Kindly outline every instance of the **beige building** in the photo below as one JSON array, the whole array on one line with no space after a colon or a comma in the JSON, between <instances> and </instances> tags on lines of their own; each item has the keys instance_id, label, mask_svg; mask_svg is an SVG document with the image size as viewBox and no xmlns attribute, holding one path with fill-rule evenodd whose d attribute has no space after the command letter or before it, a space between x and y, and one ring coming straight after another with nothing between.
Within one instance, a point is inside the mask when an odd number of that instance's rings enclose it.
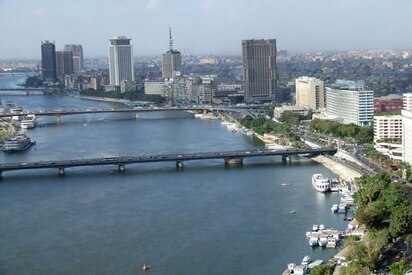
<instances>
[{"instance_id":1,"label":"beige building","mask_svg":"<svg viewBox=\"0 0 412 275\"><path fill-rule=\"evenodd\" d=\"M324 84L322 80L315 78L304 76L298 78L295 80L296 98L296 106L302 107L319 110L325 108L325 97Z\"/></svg>"},{"instance_id":2,"label":"beige building","mask_svg":"<svg viewBox=\"0 0 412 275\"><path fill-rule=\"evenodd\" d=\"M402 134L403 136L402 116L398 115L391 115L387 116L374 116L374 135L375 149L381 153L388 156L392 159L402 161Z\"/></svg>"},{"instance_id":3,"label":"beige building","mask_svg":"<svg viewBox=\"0 0 412 275\"><path fill-rule=\"evenodd\" d=\"M391 140L397 139L401 140L402 138L402 116L400 115L389 115L387 116L374 116L374 141Z\"/></svg>"}]
</instances>

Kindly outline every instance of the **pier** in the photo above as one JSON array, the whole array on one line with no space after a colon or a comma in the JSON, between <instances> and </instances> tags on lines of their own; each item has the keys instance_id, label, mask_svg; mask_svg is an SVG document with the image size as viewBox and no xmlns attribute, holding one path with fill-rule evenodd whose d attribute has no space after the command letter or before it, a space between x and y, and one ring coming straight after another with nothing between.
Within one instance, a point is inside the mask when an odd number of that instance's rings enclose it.
<instances>
[{"instance_id":1,"label":"pier","mask_svg":"<svg viewBox=\"0 0 412 275\"><path fill-rule=\"evenodd\" d=\"M242 166L244 158L275 156L280 156L285 160L291 161L291 156L295 155L300 156L312 157L318 155L331 155L336 153L336 149L330 148L320 148L318 149L293 149L271 150L246 150L230 151L208 152L181 153L167 154L149 154L134 156L118 156L97 158L57 160L29 162L11 163L6 163L0 164L0 177L8 171L42 169L48 169L53 168L58 169L59 175L64 176L66 173L65 168L87 166L117 165L119 172L125 172L127 164L162 162L175 162L178 169L183 169L185 161L216 159L223 159L226 166Z\"/></svg>"}]
</instances>

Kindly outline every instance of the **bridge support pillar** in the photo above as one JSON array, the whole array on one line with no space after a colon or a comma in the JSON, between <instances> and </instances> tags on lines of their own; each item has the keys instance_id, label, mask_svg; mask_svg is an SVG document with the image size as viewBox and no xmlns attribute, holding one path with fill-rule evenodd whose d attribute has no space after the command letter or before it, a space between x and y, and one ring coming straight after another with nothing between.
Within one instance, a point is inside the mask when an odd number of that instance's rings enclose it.
<instances>
[{"instance_id":1,"label":"bridge support pillar","mask_svg":"<svg viewBox=\"0 0 412 275\"><path fill-rule=\"evenodd\" d=\"M282 162L287 163L291 163L291 156L287 155L282 155Z\"/></svg>"},{"instance_id":2,"label":"bridge support pillar","mask_svg":"<svg viewBox=\"0 0 412 275\"><path fill-rule=\"evenodd\" d=\"M56 115L57 123L60 124L61 122L61 115L59 114Z\"/></svg>"},{"instance_id":3,"label":"bridge support pillar","mask_svg":"<svg viewBox=\"0 0 412 275\"><path fill-rule=\"evenodd\" d=\"M26 94L27 96L30 95L29 91L26 91Z\"/></svg>"},{"instance_id":4,"label":"bridge support pillar","mask_svg":"<svg viewBox=\"0 0 412 275\"><path fill-rule=\"evenodd\" d=\"M184 164L183 161L178 161L180 160L176 161L176 168L179 169L183 169L184 168Z\"/></svg>"},{"instance_id":5,"label":"bridge support pillar","mask_svg":"<svg viewBox=\"0 0 412 275\"><path fill-rule=\"evenodd\" d=\"M118 167L118 171L121 172L125 172L125 167L126 169L125 165L121 164L119 164Z\"/></svg>"},{"instance_id":6,"label":"bridge support pillar","mask_svg":"<svg viewBox=\"0 0 412 275\"><path fill-rule=\"evenodd\" d=\"M64 176L65 174L65 169L61 167L60 169L59 167L59 176Z\"/></svg>"},{"instance_id":7,"label":"bridge support pillar","mask_svg":"<svg viewBox=\"0 0 412 275\"><path fill-rule=\"evenodd\" d=\"M225 166L242 166L243 164L243 158L225 158Z\"/></svg>"},{"instance_id":8,"label":"bridge support pillar","mask_svg":"<svg viewBox=\"0 0 412 275\"><path fill-rule=\"evenodd\" d=\"M4 179L3 178L3 171L0 171L0 180Z\"/></svg>"},{"instance_id":9,"label":"bridge support pillar","mask_svg":"<svg viewBox=\"0 0 412 275\"><path fill-rule=\"evenodd\" d=\"M140 118L140 116L138 112L135 113L135 118L138 119Z\"/></svg>"}]
</instances>

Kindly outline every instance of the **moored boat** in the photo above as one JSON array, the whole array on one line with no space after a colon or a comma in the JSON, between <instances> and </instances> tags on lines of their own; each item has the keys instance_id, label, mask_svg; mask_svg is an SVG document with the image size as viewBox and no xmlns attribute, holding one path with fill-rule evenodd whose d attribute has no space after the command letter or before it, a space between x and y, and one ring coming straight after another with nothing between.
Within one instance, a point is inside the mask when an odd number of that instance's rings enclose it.
<instances>
[{"instance_id":1,"label":"moored boat","mask_svg":"<svg viewBox=\"0 0 412 275\"><path fill-rule=\"evenodd\" d=\"M304 266L307 266L311 261L311 259L307 254L302 260L301 264Z\"/></svg>"},{"instance_id":2,"label":"moored boat","mask_svg":"<svg viewBox=\"0 0 412 275\"><path fill-rule=\"evenodd\" d=\"M321 192L325 192L330 191L330 183L328 179L326 178L321 174L313 174L312 177L312 184L315 190Z\"/></svg>"},{"instance_id":3,"label":"moored boat","mask_svg":"<svg viewBox=\"0 0 412 275\"><path fill-rule=\"evenodd\" d=\"M35 115L28 115L22 119L20 123L20 127L24 129L28 129L35 128L37 123L35 119L36 119Z\"/></svg>"},{"instance_id":4,"label":"moored boat","mask_svg":"<svg viewBox=\"0 0 412 275\"><path fill-rule=\"evenodd\" d=\"M333 212L337 212L339 208L339 205L337 204L333 204L331 208L332 213Z\"/></svg>"},{"instance_id":5,"label":"moored boat","mask_svg":"<svg viewBox=\"0 0 412 275\"><path fill-rule=\"evenodd\" d=\"M35 142L32 142L29 137L26 134L20 133L6 140L4 144L3 145L2 150L6 152L13 152L22 151L27 149L32 146Z\"/></svg>"}]
</instances>

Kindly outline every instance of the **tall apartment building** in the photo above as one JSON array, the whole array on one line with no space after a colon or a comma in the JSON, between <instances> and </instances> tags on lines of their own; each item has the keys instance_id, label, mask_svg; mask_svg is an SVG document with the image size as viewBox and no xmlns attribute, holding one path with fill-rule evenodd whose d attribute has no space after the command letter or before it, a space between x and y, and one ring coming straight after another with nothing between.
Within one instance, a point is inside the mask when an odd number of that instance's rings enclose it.
<instances>
[{"instance_id":1,"label":"tall apartment building","mask_svg":"<svg viewBox=\"0 0 412 275\"><path fill-rule=\"evenodd\" d=\"M73 58L73 53L70 51L63 51L63 62L64 74L72 74L74 73Z\"/></svg>"},{"instance_id":2,"label":"tall apartment building","mask_svg":"<svg viewBox=\"0 0 412 275\"><path fill-rule=\"evenodd\" d=\"M403 108L402 112L403 124L403 136L402 141L403 157L403 161L408 163L412 165L412 93L405 93L403 99Z\"/></svg>"},{"instance_id":3,"label":"tall apartment building","mask_svg":"<svg viewBox=\"0 0 412 275\"><path fill-rule=\"evenodd\" d=\"M331 87L326 87L326 115L341 121L346 124L352 123L361 126L371 125L373 119L374 101L374 92L370 90L364 90L364 81L337 80L336 83L331 85Z\"/></svg>"},{"instance_id":4,"label":"tall apartment building","mask_svg":"<svg viewBox=\"0 0 412 275\"><path fill-rule=\"evenodd\" d=\"M162 56L162 77L165 78L170 79L168 78L173 78L174 74L174 72L181 71L182 61L181 53L178 51L173 49L173 42L171 30L169 27L169 50L165 53Z\"/></svg>"},{"instance_id":5,"label":"tall apartment building","mask_svg":"<svg viewBox=\"0 0 412 275\"><path fill-rule=\"evenodd\" d=\"M276 101L276 88L277 84L276 69L276 39L263 40L256 40L242 40L243 73L244 83L245 101L248 102Z\"/></svg>"},{"instance_id":6,"label":"tall apartment building","mask_svg":"<svg viewBox=\"0 0 412 275\"><path fill-rule=\"evenodd\" d=\"M74 71L74 72L78 72L84 69L84 63L83 50L82 45L78 44L66 44L64 47L63 51L71 51L73 55Z\"/></svg>"},{"instance_id":7,"label":"tall apartment building","mask_svg":"<svg viewBox=\"0 0 412 275\"><path fill-rule=\"evenodd\" d=\"M325 108L325 97L324 84L322 80L315 78L304 76L295 79L296 99L296 106L302 107L319 110Z\"/></svg>"},{"instance_id":8,"label":"tall apartment building","mask_svg":"<svg viewBox=\"0 0 412 275\"><path fill-rule=\"evenodd\" d=\"M42 42L41 46L42 66L42 77L45 81L52 82L56 81L56 56L55 45L54 43L47 40L46 41Z\"/></svg>"},{"instance_id":9,"label":"tall apartment building","mask_svg":"<svg viewBox=\"0 0 412 275\"><path fill-rule=\"evenodd\" d=\"M64 79L64 63L63 52L61 51L56 51L56 76L59 81L63 81Z\"/></svg>"},{"instance_id":10,"label":"tall apartment building","mask_svg":"<svg viewBox=\"0 0 412 275\"><path fill-rule=\"evenodd\" d=\"M134 69L133 52L133 48L130 42L132 40L124 36L119 36L110 40L109 51L109 69L110 85L120 87L122 81L134 81Z\"/></svg>"}]
</instances>

